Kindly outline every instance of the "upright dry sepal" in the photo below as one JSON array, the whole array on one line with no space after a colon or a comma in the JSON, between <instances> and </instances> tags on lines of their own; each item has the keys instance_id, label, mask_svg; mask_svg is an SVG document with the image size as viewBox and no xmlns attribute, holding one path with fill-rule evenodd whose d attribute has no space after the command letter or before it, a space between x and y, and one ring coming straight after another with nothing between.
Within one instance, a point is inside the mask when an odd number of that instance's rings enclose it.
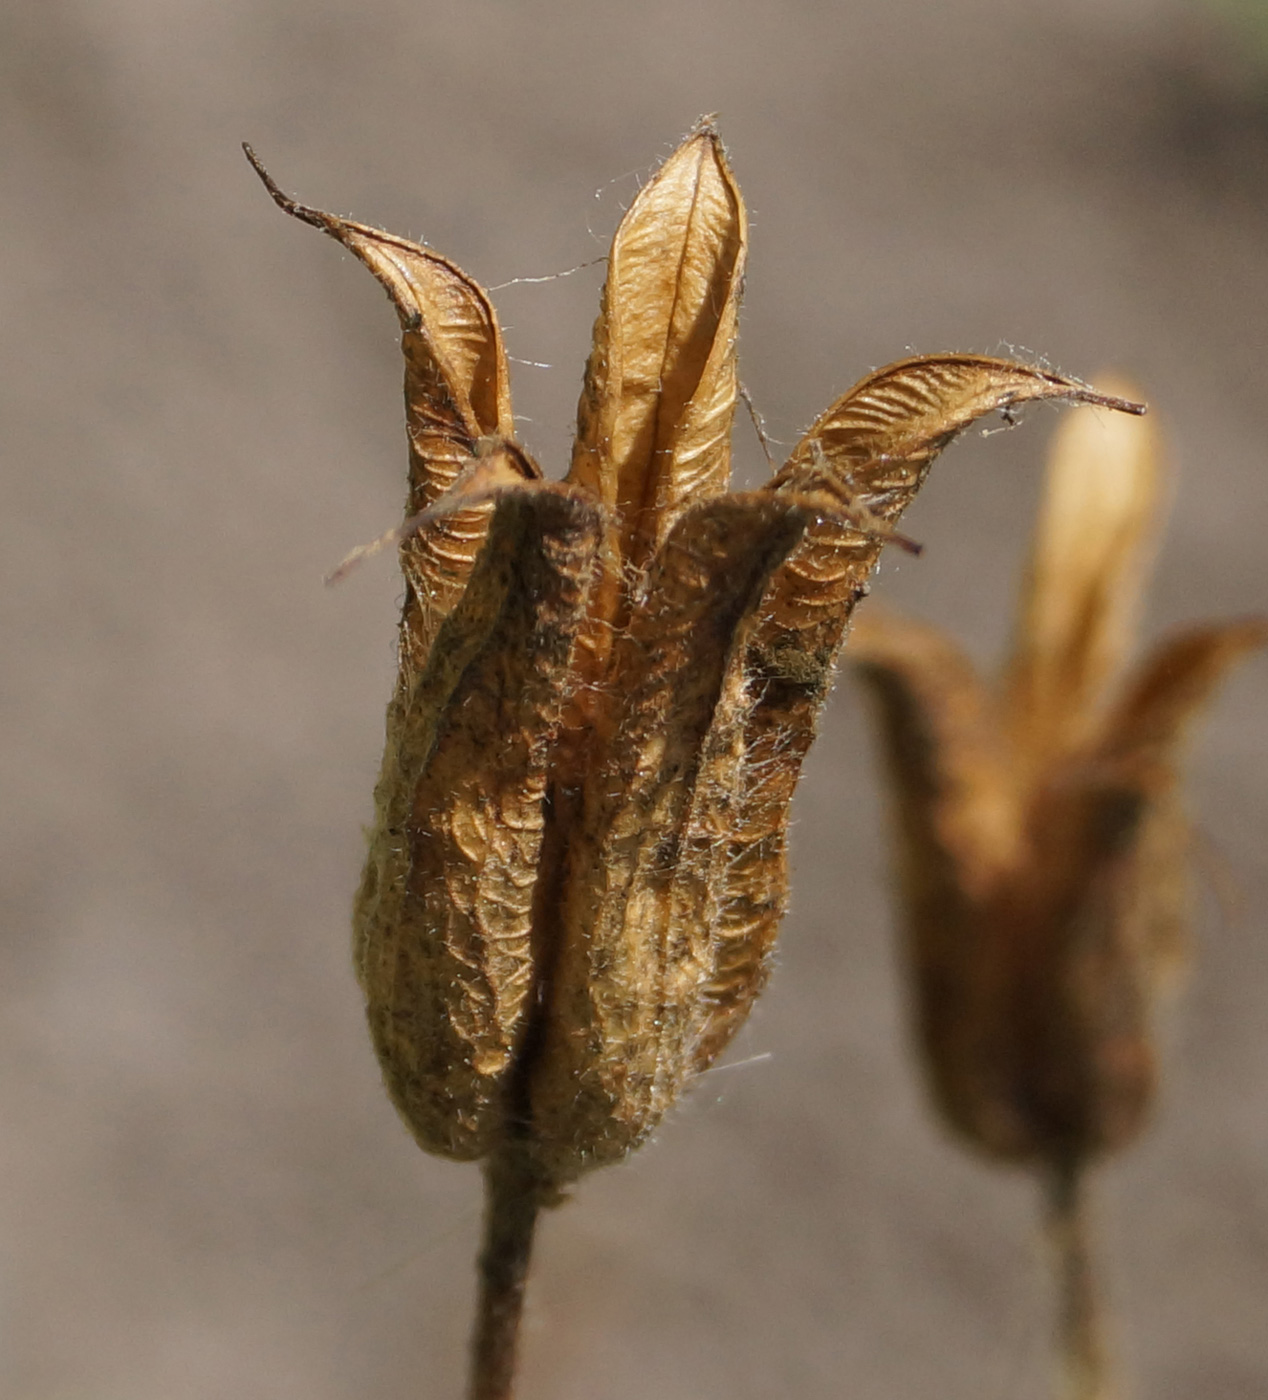
<instances>
[{"instance_id":1,"label":"upright dry sepal","mask_svg":"<svg viewBox=\"0 0 1268 1400\"><path fill-rule=\"evenodd\" d=\"M609 511L602 577L592 596L589 623L582 636L579 668L593 682L577 691L566 726L577 733L606 725L603 680L609 666L613 634L628 623L639 581L675 520L689 504L723 493L729 483L731 430L737 398L736 335L747 243L747 215L715 129L705 120L692 132L637 196L615 233L578 410L578 428L568 480L592 492ZM575 753L562 759L561 769L581 769L587 760Z\"/></svg>"},{"instance_id":2,"label":"upright dry sepal","mask_svg":"<svg viewBox=\"0 0 1268 1400\"><path fill-rule=\"evenodd\" d=\"M591 489L614 514L622 561L641 568L687 504L726 491L730 473L730 440L737 393L735 340L746 250L746 213L715 129L705 122L678 148L636 198L619 227L609 255L608 274L579 408L577 441L569 480Z\"/></svg>"},{"instance_id":3,"label":"upright dry sepal","mask_svg":"<svg viewBox=\"0 0 1268 1400\"><path fill-rule=\"evenodd\" d=\"M1131 645L1149 561L1161 521L1166 482L1156 433L1149 420L1139 423L1117 415L1081 415L1070 421L1055 442L1019 610L1008 677L1008 712L1017 753L1043 754L1086 741L1100 717L1099 711Z\"/></svg>"}]
</instances>

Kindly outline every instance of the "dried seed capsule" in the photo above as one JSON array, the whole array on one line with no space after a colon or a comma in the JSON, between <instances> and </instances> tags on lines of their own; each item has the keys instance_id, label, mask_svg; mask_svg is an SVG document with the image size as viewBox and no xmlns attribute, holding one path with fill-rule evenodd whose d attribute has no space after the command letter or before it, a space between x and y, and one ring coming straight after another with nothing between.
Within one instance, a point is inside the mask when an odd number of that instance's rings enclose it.
<instances>
[{"instance_id":1,"label":"dried seed capsule","mask_svg":"<svg viewBox=\"0 0 1268 1400\"><path fill-rule=\"evenodd\" d=\"M567 876L560 905L559 960L548 991L551 1015L530 1091L537 1154L550 1177L567 1181L591 1165L619 1159L654 1127L690 1075L705 1008L699 992L713 974L717 870L699 832L688 829L736 754L719 752L710 736L727 725L725 684L772 572L799 540L807 518L797 504L753 493L717 498L683 514L658 553L649 576L646 600L615 644L611 672L613 692L620 700L609 744L596 752L575 825L569 830Z\"/></svg>"},{"instance_id":2,"label":"dried seed capsule","mask_svg":"<svg viewBox=\"0 0 1268 1400\"><path fill-rule=\"evenodd\" d=\"M1069 380L1005 362L958 355L905 361L870 376L826 412L764 491L726 495L737 384L735 335L746 253L746 214L715 129L702 121L639 194L617 230L580 404L577 441L566 485L547 485L514 438L504 351L488 295L452 263L408 241L298 205L262 175L280 206L346 245L383 283L402 321L411 484L399 552L406 581L399 663L367 867L356 907L356 957L376 1049L391 1096L423 1147L452 1157L484 1157L490 1202L473 1386L474 1400L504 1400L535 1210L588 1167L616 1160L646 1137L687 1084L731 1039L764 982L785 895L787 810L847 624L880 550L941 448L979 414L1038 397L1109 403Z\"/></svg>"},{"instance_id":3,"label":"dried seed capsule","mask_svg":"<svg viewBox=\"0 0 1268 1400\"><path fill-rule=\"evenodd\" d=\"M1031 1161L1084 1160L1130 1141L1144 1121L1155 1079L1150 1014L1160 928L1174 945L1182 897L1174 878L1167 881L1169 909L1156 882L1162 852L1181 845L1174 764L1184 731L1229 665L1264 640L1263 623L1238 622L1205 628L1164 645L1114 705L1108 689L1122 667L1157 521L1160 477L1152 434L1125 421L1101 425L1095 435L1074 419L1057 439L1006 686L991 692L952 642L927 627L893 617L867 619L857 630L852 653L876 698L897 802L900 877L923 1044L936 1095L949 1120L978 1145L1001 1157Z\"/></svg>"},{"instance_id":4,"label":"dried seed capsule","mask_svg":"<svg viewBox=\"0 0 1268 1400\"><path fill-rule=\"evenodd\" d=\"M764 983L786 894L787 811L846 627L882 545L942 447L980 414L1042 397L1124 405L1050 373L973 355L905 360L868 376L820 417L766 490L725 496L736 393L735 332L748 237L744 208L715 131L702 122L635 199L616 234L580 406L568 488L545 487L533 461L509 439L513 423L502 340L487 293L451 262L404 239L297 204L262 175L280 206L346 245L383 283L401 319L410 451L399 683L391 706L370 853L356 907L356 956L374 1039L392 1097L425 1148L475 1158L527 1137L540 1177L562 1182L642 1141L687 1082L728 1044Z\"/></svg>"},{"instance_id":5,"label":"dried seed capsule","mask_svg":"<svg viewBox=\"0 0 1268 1400\"><path fill-rule=\"evenodd\" d=\"M390 1095L422 1146L443 1155L471 1159L485 1155L504 1131L514 1056L524 1036L535 990L532 912L544 823L543 808L548 763L601 532L600 512L577 492L540 484L506 491L497 502L489 534L461 600L442 624L425 671L402 686L389 710L386 760L376 794L376 819L355 916L356 960L375 1044Z\"/></svg>"},{"instance_id":6,"label":"dried seed capsule","mask_svg":"<svg viewBox=\"0 0 1268 1400\"><path fill-rule=\"evenodd\" d=\"M981 1151L1037 1169L1045 1186L1058 1267L1064 1393L1077 1400L1104 1400L1115 1392L1100 1322L1081 1187L1091 1162L1133 1140L1148 1117L1158 1078L1151 1023L1160 966L1173 955L1187 916L1185 826L1178 802L1176 768L1182 735L1229 666L1268 638L1264 619L1204 626L1166 641L1113 698L1140 596L1144 559L1156 529L1159 473L1152 434L1127 420L1087 426L1076 419L1064 427L1053 454L1006 686L989 689L957 646L934 629L903 619L870 617L857 627L851 652L874 699L895 809L897 873L915 1018L931 1092L947 1123Z\"/></svg>"}]
</instances>

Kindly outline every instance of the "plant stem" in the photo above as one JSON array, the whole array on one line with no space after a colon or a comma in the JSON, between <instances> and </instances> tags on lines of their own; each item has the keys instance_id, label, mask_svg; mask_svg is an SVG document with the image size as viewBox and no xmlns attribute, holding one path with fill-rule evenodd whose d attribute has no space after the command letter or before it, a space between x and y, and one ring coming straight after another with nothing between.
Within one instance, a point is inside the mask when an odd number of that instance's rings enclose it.
<instances>
[{"instance_id":1,"label":"plant stem","mask_svg":"<svg viewBox=\"0 0 1268 1400\"><path fill-rule=\"evenodd\" d=\"M1103 1313L1092 1260L1091 1225L1087 1209L1085 1165L1077 1159L1053 1163L1048 1184L1049 1233L1055 1257L1059 1315L1057 1336L1061 1373L1058 1389L1059 1400L1111 1400L1118 1393L1111 1379L1111 1358L1104 1331Z\"/></svg>"},{"instance_id":2,"label":"plant stem","mask_svg":"<svg viewBox=\"0 0 1268 1400\"><path fill-rule=\"evenodd\" d=\"M485 1162L485 1211L483 1240L478 1262L479 1291L472 1354L470 1400L509 1400L513 1393L518 1334L535 1225L542 1202L541 1185L532 1172L521 1146L513 1141Z\"/></svg>"}]
</instances>

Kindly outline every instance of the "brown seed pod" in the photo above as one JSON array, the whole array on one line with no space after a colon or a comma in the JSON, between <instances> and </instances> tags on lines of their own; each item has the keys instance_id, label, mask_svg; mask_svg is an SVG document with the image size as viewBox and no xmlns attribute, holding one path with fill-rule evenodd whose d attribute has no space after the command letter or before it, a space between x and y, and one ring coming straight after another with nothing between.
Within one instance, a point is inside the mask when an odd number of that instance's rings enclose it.
<instances>
[{"instance_id":1,"label":"brown seed pod","mask_svg":"<svg viewBox=\"0 0 1268 1400\"><path fill-rule=\"evenodd\" d=\"M411 488L398 540L406 585L399 664L367 865L355 911L356 960L376 1049L392 1099L423 1148L457 1158L485 1158L490 1204L473 1395L488 1400L508 1393L514 1329L535 1209L590 1167L619 1159L648 1135L693 1077L730 1041L764 982L786 892L787 810L850 616L881 550L940 450L977 416L1039 398L1129 406L1046 372L987 358L955 355L903 361L870 375L826 412L765 489L729 495L730 436L737 396L736 329L746 250L746 213L715 129L702 121L636 198L616 232L579 409L576 445L567 482L550 485L514 440L505 357L488 295L452 263L410 242L296 204L260 172L280 206L346 245L384 284L403 324Z\"/></svg>"},{"instance_id":2,"label":"brown seed pod","mask_svg":"<svg viewBox=\"0 0 1268 1400\"><path fill-rule=\"evenodd\" d=\"M713 498L683 514L660 549L648 580L647 602L617 639L611 658L611 693L620 698L609 742L596 750L570 835L548 1029L533 1076L531 1097L536 1152L551 1178L567 1180L589 1166L619 1159L654 1127L691 1075L707 1003L700 993L715 965L714 922L718 869L698 827L698 813L723 799L729 772L744 755L719 750L717 734L734 723L727 709L745 701L725 686L772 572L797 542L806 523L803 510L766 492Z\"/></svg>"},{"instance_id":3,"label":"brown seed pod","mask_svg":"<svg viewBox=\"0 0 1268 1400\"><path fill-rule=\"evenodd\" d=\"M954 1125L991 1154L1024 1161L1083 1160L1126 1143L1140 1129L1155 1077L1149 1020L1158 939L1148 928L1174 926L1182 918L1175 880L1163 906L1155 878L1162 852L1177 846L1176 759L1187 728L1232 663L1265 640L1263 621L1241 621L1204 627L1164 642L1115 700L1110 689L1122 669L1157 524L1161 478L1152 433L1129 420L1073 419L1057 438L1006 685L999 693L987 687L955 646L933 628L876 613L857 627L850 654L876 698L898 818L898 861L922 1041L939 1101Z\"/></svg>"},{"instance_id":4,"label":"brown seed pod","mask_svg":"<svg viewBox=\"0 0 1268 1400\"><path fill-rule=\"evenodd\" d=\"M856 627L850 654L875 701L895 815L897 877L918 1039L933 1096L946 1121L972 1144L994 1157L1033 1166L1046 1178L1063 1266L1063 1326L1070 1395L1089 1400L1110 1395L1079 1203L1079 1181L1091 1161L1132 1141L1147 1119L1158 1080L1152 1022L1159 972L1173 958L1187 920L1186 827L1178 797L1177 761L1187 730L1232 664L1268 639L1263 618L1207 625L1168 638L1118 687L1157 525L1162 482L1154 436L1144 423L1086 418L1070 419L1056 440L1006 682L996 689L983 682L958 647L932 627L875 612Z\"/></svg>"},{"instance_id":5,"label":"brown seed pod","mask_svg":"<svg viewBox=\"0 0 1268 1400\"><path fill-rule=\"evenodd\" d=\"M532 921L534 892L545 822L543 806L549 759L601 533L599 510L576 491L546 486L507 490L497 502L487 540L459 602L442 623L426 669L389 710L387 754L376 795L377 815L355 918L357 964L377 1053L393 1100L425 1148L462 1159L485 1156L505 1132L510 1077L536 993Z\"/></svg>"}]
</instances>

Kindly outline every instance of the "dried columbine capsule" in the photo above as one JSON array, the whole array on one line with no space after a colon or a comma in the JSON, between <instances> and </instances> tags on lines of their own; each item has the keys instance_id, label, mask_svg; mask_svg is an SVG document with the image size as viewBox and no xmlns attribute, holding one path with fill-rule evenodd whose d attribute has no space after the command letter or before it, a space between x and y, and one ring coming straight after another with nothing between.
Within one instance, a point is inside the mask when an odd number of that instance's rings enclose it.
<instances>
[{"instance_id":1,"label":"dried columbine capsule","mask_svg":"<svg viewBox=\"0 0 1268 1400\"><path fill-rule=\"evenodd\" d=\"M849 618L883 545L940 449L978 415L1032 399L1110 402L1055 374L971 355L906 360L868 376L819 418L766 488L729 494L730 436L737 395L735 340L746 247L745 210L712 125L696 128L636 198L616 233L582 396L572 470L551 484L515 440L503 346L488 295L454 265L420 245L295 204L257 167L280 206L347 246L383 283L401 319L411 480L399 555L406 582L399 664L365 874L355 907L356 962L375 1046L392 1100L425 1150L485 1163L489 1198L472 1390L477 1400L509 1395L520 1297L537 1209L590 1167L617 1161L647 1137L687 1083L729 1043L763 984L785 898L787 809Z\"/></svg>"},{"instance_id":2,"label":"dried columbine capsule","mask_svg":"<svg viewBox=\"0 0 1268 1400\"><path fill-rule=\"evenodd\" d=\"M1153 1101L1156 1073L1151 1020L1160 973L1172 960L1187 920L1187 829L1177 798L1177 758L1187 730L1229 667L1268 638L1263 618L1205 624L1169 637L1115 690L1132 637L1147 555L1159 522L1160 470L1148 423L1086 416L1067 422L1056 442L1005 684L989 687L950 638L917 622L872 613L855 631L850 654L875 698L896 816L897 876L920 1047L936 1106L959 1134L995 1158L1030 1166L1045 1179L1061 1283L1062 1394L1074 1400L1106 1400L1115 1394L1099 1324L1080 1196L1090 1164L1135 1139Z\"/></svg>"}]
</instances>

